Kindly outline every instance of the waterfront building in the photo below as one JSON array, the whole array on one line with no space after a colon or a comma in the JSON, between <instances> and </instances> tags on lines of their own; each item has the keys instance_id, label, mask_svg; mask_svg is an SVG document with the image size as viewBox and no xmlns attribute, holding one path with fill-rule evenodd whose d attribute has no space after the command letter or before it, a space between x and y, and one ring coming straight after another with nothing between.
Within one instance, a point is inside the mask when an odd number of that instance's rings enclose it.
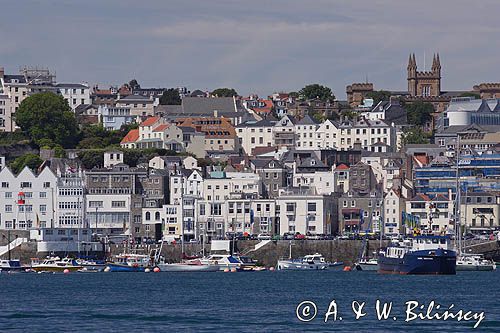
<instances>
[{"instance_id":1,"label":"waterfront building","mask_svg":"<svg viewBox=\"0 0 500 333\"><path fill-rule=\"evenodd\" d=\"M351 190L346 193L343 193L338 199L338 210L339 232L343 234L353 233L357 233L361 231L372 232L379 232L381 223L384 219L383 214L383 196L381 192L375 189L368 192Z\"/></svg>"},{"instance_id":2,"label":"waterfront building","mask_svg":"<svg viewBox=\"0 0 500 333\"><path fill-rule=\"evenodd\" d=\"M384 229L384 235L389 236L396 236L402 232L403 232L401 221L402 212L406 209L406 202L405 198L401 192L400 188L392 188L385 194L384 201L383 209Z\"/></svg>"},{"instance_id":3,"label":"waterfront building","mask_svg":"<svg viewBox=\"0 0 500 333\"><path fill-rule=\"evenodd\" d=\"M469 230L475 232L490 232L496 229L500 226L500 203L498 194L478 191L466 191L462 193L460 210L461 214L461 224L465 226Z\"/></svg>"},{"instance_id":4,"label":"waterfront building","mask_svg":"<svg viewBox=\"0 0 500 333\"><path fill-rule=\"evenodd\" d=\"M317 131L319 126L319 122L314 119L307 113L304 117L295 124L296 144L296 149L300 150L301 149L307 149L305 150L315 149L318 147L317 140Z\"/></svg>"},{"instance_id":5,"label":"waterfront building","mask_svg":"<svg viewBox=\"0 0 500 333\"><path fill-rule=\"evenodd\" d=\"M126 234L132 235L137 242L141 242L142 238L141 230L142 188L141 179L148 176L146 169L138 168L132 168L125 164L117 164L109 169L93 169L85 172L85 199L86 215L88 226L93 229L95 233L112 236Z\"/></svg>"},{"instance_id":6,"label":"waterfront building","mask_svg":"<svg viewBox=\"0 0 500 333\"><path fill-rule=\"evenodd\" d=\"M454 224L453 215L455 203L450 190L447 194L427 195L421 193L406 201L406 213L414 216L418 216L420 223L420 227L431 231L436 234L440 234L444 235L452 233L454 228Z\"/></svg>"},{"instance_id":7,"label":"waterfront building","mask_svg":"<svg viewBox=\"0 0 500 333\"><path fill-rule=\"evenodd\" d=\"M48 168L44 168L38 175L34 173L26 166L18 175L13 174L9 168L3 168L0 172L0 229L28 230L39 227L54 227L55 223L56 211L55 203L58 192L58 180L55 174Z\"/></svg>"},{"instance_id":8,"label":"waterfront building","mask_svg":"<svg viewBox=\"0 0 500 333\"><path fill-rule=\"evenodd\" d=\"M313 188L290 188L280 192L280 196L276 200L276 213L279 218L279 231L281 235L287 233L314 234L332 234L336 233L338 228L336 216L337 214L337 206L335 197L332 195L325 195L317 194Z\"/></svg>"},{"instance_id":9,"label":"waterfront building","mask_svg":"<svg viewBox=\"0 0 500 333\"><path fill-rule=\"evenodd\" d=\"M255 173L259 175L261 183L262 193L263 198L276 198L279 194L279 190L283 188L287 185L287 171L281 162L275 159L269 158L257 158L249 160L249 163L251 168Z\"/></svg>"}]
</instances>

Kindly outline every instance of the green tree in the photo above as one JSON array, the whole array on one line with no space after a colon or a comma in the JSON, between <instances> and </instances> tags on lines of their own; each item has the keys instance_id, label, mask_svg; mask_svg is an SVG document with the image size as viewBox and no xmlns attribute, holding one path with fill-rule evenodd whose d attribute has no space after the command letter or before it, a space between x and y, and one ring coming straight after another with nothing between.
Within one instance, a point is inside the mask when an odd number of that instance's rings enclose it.
<instances>
[{"instance_id":1,"label":"green tree","mask_svg":"<svg viewBox=\"0 0 500 333\"><path fill-rule=\"evenodd\" d=\"M422 126L431 121L432 117L432 113L434 112L434 108L432 104L427 102L418 101L411 104L407 104L406 106L408 123L413 125Z\"/></svg>"},{"instance_id":2,"label":"green tree","mask_svg":"<svg viewBox=\"0 0 500 333\"><path fill-rule=\"evenodd\" d=\"M296 98L300 97L299 96L299 93L294 91L288 93L289 97Z\"/></svg>"},{"instance_id":3,"label":"green tree","mask_svg":"<svg viewBox=\"0 0 500 333\"><path fill-rule=\"evenodd\" d=\"M78 128L75 116L68 104L63 97L50 92L43 92L31 96L22 101L15 115L15 119L18 126L29 135L32 141L39 145L40 140L45 139L49 139L55 144L59 144L65 148L69 148L73 147L78 137Z\"/></svg>"},{"instance_id":4,"label":"green tree","mask_svg":"<svg viewBox=\"0 0 500 333\"><path fill-rule=\"evenodd\" d=\"M403 145L404 144L428 144L430 141L430 135L427 133L423 131L421 127L413 127L404 131L402 138Z\"/></svg>"},{"instance_id":5,"label":"green tree","mask_svg":"<svg viewBox=\"0 0 500 333\"><path fill-rule=\"evenodd\" d=\"M92 169L96 167L102 167L104 163L104 157L103 155L104 151L102 150L85 150L87 151L82 151L78 153L78 156L83 165L85 169Z\"/></svg>"},{"instance_id":6,"label":"green tree","mask_svg":"<svg viewBox=\"0 0 500 333\"><path fill-rule=\"evenodd\" d=\"M312 84L306 86L299 91L299 95L306 100L319 98L322 101L333 101L335 98L330 88L317 84Z\"/></svg>"},{"instance_id":7,"label":"green tree","mask_svg":"<svg viewBox=\"0 0 500 333\"><path fill-rule=\"evenodd\" d=\"M18 157L10 163L10 167L13 172L17 174L22 171L22 169L26 166L28 166L31 170L36 171L43 161L41 159L38 155L31 153L29 153L22 156Z\"/></svg>"},{"instance_id":8,"label":"green tree","mask_svg":"<svg viewBox=\"0 0 500 333\"><path fill-rule=\"evenodd\" d=\"M160 105L181 105L181 98L177 89L171 88L166 90L165 90L159 100Z\"/></svg>"},{"instance_id":9,"label":"green tree","mask_svg":"<svg viewBox=\"0 0 500 333\"><path fill-rule=\"evenodd\" d=\"M369 98L373 99L374 103L375 106L377 104L381 101L389 101L391 96L391 93L388 91L381 90L379 91L373 91L366 94L366 98Z\"/></svg>"},{"instance_id":10,"label":"green tree","mask_svg":"<svg viewBox=\"0 0 500 333\"><path fill-rule=\"evenodd\" d=\"M231 88L218 88L211 92L211 95L218 97L229 97L238 96L238 94L235 89Z\"/></svg>"}]
</instances>

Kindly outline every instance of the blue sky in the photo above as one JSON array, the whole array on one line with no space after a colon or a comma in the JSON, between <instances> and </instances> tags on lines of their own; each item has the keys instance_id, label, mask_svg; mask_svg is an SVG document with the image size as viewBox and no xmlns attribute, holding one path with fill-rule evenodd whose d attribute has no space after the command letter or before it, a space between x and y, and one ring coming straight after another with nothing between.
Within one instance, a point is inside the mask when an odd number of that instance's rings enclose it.
<instances>
[{"instance_id":1,"label":"blue sky","mask_svg":"<svg viewBox=\"0 0 500 333\"><path fill-rule=\"evenodd\" d=\"M500 0L469 1L457 0L435 0L403 1L399 0L343 1L309 0L240 1L236 0L128 1L83 0L79 1L45 0L0 0L0 66L5 67L7 73L15 73L23 65L38 65L55 70L59 82L88 82L102 85L119 84L136 78L142 86L157 87L186 86L190 89L212 90L219 87L233 87L242 95L257 93L262 96L278 91L297 90L309 83L320 83L331 87L338 99L345 99L345 86L353 82L372 81L377 89L406 90L406 66L409 52L415 52L419 69L423 69L425 53L427 69L431 64L433 52L439 52L443 69L442 90L471 89L475 83L500 81L500 68L498 61L500 22L497 17L500 10Z\"/></svg>"}]
</instances>

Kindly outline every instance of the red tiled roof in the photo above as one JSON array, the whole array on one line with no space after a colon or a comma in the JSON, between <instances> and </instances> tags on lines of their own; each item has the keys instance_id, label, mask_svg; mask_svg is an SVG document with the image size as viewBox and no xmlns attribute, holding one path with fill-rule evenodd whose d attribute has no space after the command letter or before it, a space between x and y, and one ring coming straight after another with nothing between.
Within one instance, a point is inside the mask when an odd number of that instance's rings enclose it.
<instances>
[{"instance_id":1,"label":"red tiled roof","mask_svg":"<svg viewBox=\"0 0 500 333\"><path fill-rule=\"evenodd\" d=\"M275 147L269 146L260 146L252 149L252 154L253 156L257 156L263 154L264 154L275 151L276 149Z\"/></svg>"},{"instance_id":2,"label":"red tiled roof","mask_svg":"<svg viewBox=\"0 0 500 333\"><path fill-rule=\"evenodd\" d=\"M337 166L335 170L348 170L349 168L348 166L344 164L339 164L341 165Z\"/></svg>"},{"instance_id":3,"label":"red tiled roof","mask_svg":"<svg viewBox=\"0 0 500 333\"><path fill-rule=\"evenodd\" d=\"M169 124L162 124L158 126L154 129L152 130L155 132L157 132L162 131L169 127Z\"/></svg>"},{"instance_id":4,"label":"red tiled roof","mask_svg":"<svg viewBox=\"0 0 500 333\"><path fill-rule=\"evenodd\" d=\"M121 143L124 143L135 142L138 140L139 136L139 129L131 129L127 134L122 140Z\"/></svg>"},{"instance_id":5,"label":"red tiled roof","mask_svg":"<svg viewBox=\"0 0 500 333\"><path fill-rule=\"evenodd\" d=\"M260 113L267 113L271 112L273 105L272 101L268 100L259 100L259 102L262 102L266 105L262 107L254 107L252 108L255 112Z\"/></svg>"},{"instance_id":6,"label":"red tiled roof","mask_svg":"<svg viewBox=\"0 0 500 333\"><path fill-rule=\"evenodd\" d=\"M150 117L148 118L139 125L141 126L150 126L157 122L160 118L161 117L156 116L154 117Z\"/></svg>"}]
</instances>

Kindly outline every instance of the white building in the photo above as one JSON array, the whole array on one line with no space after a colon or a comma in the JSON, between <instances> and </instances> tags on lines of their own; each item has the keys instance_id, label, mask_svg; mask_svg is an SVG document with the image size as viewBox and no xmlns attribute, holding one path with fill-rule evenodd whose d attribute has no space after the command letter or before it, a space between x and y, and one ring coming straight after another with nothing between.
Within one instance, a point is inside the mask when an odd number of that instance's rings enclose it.
<instances>
[{"instance_id":1,"label":"white building","mask_svg":"<svg viewBox=\"0 0 500 333\"><path fill-rule=\"evenodd\" d=\"M311 150L318 148L317 137L317 132L319 125L317 121L316 121L307 114L303 118L295 124L296 142L296 148L300 150L300 149Z\"/></svg>"},{"instance_id":2,"label":"white building","mask_svg":"<svg viewBox=\"0 0 500 333\"><path fill-rule=\"evenodd\" d=\"M238 137L240 145L244 151L248 155L252 155L253 148L260 147L268 147L273 145L273 130L275 123L265 119L264 120L247 122L240 124L235 128L237 137Z\"/></svg>"},{"instance_id":3,"label":"white building","mask_svg":"<svg viewBox=\"0 0 500 333\"><path fill-rule=\"evenodd\" d=\"M59 83L54 86L58 89L57 90L63 97L68 103L72 110L75 111L76 108L81 105L87 105L92 103L90 93L90 89L89 85L85 84L63 83Z\"/></svg>"},{"instance_id":4,"label":"white building","mask_svg":"<svg viewBox=\"0 0 500 333\"><path fill-rule=\"evenodd\" d=\"M12 173L9 168L3 168L0 172L0 229L12 229L27 230L38 227L53 227L56 215L56 207L55 207L58 185L57 178L49 168L44 168L40 174L36 175L26 166L17 176Z\"/></svg>"},{"instance_id":5,"label":"white building","mask_svg":"<svg viewBox=\"0 0 500 333\"><path fill-rule=\"evenodd\" d=\"M279 214L280 228L279 232L282 236L284 233L317 234L331 234L334 228L333 222L336 217L333 197L324 195L319 195L306 189L294 190L292 191L283 191L276 200L276 205L279 206Z\"/></svg>"},{"instance_id":6,"label":"white building","mask_svg":"<svg viewBox=\"0 0 500 333\"><path fill-rule=\"evenodd\" d=\"M28 96L28 85L24 76L22 75L6 75L3 67L0 67L0 131L4 131L9 132L14 131L16 127L14 119L14 114L18 110L20 103Z\"/></svg>"},{"instance_id":7,"label":"white building","mask_svg":"<svg viewBox=\"0 0 500 333\"><path fill-rule=\"evenodd\" d=\"M405 209L405 198L401 194L399 190L392 187L385 196L384 201L384 211L383 216L385 220L384 223L384 235L390 236L394 236L399 234L402 230L401 219L402 213Z\"/></svg>"},{"instance_id":8,"label":"white building","mask_svg":"<svg viewBox=\"0 0 500 333\"><path fill-rule=\"evenodd\" d=\"M406 213L419 217L421 227L430 230L436 234L447 234L453 231L453 218L454 202L451 198L451 189L449 195L445 196L440 194L432 198L424 194L418 194L410 200L406 200Z\"/></svg>"},{"instance_id":9,"label":"white building","mask_svg":"<svg viewBox=\"0 0 500 333\"><path fill-rule=\"evenodd\" d=\"M150 98L140 95L129 95L116 100L116 107L121 108L125 107L126 108L130 108L130 115L134 116L145 117L149 117L154 115L154 111L155 101L151 96Z\"/></svg>"}]
</instances>

